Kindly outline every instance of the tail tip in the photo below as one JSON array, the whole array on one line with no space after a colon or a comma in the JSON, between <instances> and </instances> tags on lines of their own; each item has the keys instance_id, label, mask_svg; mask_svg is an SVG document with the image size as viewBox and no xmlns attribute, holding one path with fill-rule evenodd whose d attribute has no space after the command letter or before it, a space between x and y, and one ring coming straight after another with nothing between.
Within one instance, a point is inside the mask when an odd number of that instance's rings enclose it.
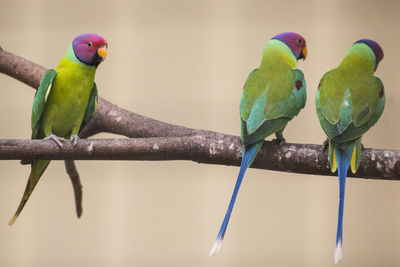
<instances>
[{"instance_id":1,"label":"tail tip","mask_svg":"<svg viewBox=\"0 0 400 267\"><path fill-rule=\"evenodd\" d=\"M335 249L334 258L334 263L337 265L340 259L341 261L342 257L342 243L340 242L339 241L336 245Z\"/></svg>"},{"instance_id":2,"label":"tail tip","mask_svg":"<svg viewBox=\"0 0 400 267\"><path fill-rule=\"evenodd\" d=\"M11 225L9 226L13 225L17 218L17 217L15 214L10 220L8 223L8 225Z\"/></svg>"},{"instance_id":3,"label":"tail tip","mask_svg":"<svg viewBox=\"0 0 400 267\"><path fill-rule=\"evenodd\" d=\"M222 244L222 239L220 239L218 238L213 244L212 248L210 252L209 256L212 256L218 254L221 246Z\"/></svg>"},{"instance_id":4,"label":"tail tip","mask_svg":"<svg viewBox=\"0 0 400 267\"><path fill-rule=\"evenodd\" d=\"M81 207L80 210L79 208L76 212L77 214L77 218L80 219L82 215L82 211L83 211Z\"/></svg>"}]
</instances>

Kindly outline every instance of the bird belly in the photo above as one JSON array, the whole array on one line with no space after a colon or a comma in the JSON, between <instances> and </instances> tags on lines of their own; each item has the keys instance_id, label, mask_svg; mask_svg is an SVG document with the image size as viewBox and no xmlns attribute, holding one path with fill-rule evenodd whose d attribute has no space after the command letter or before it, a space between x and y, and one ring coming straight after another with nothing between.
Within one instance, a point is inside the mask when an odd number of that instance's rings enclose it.
<instances>
[{"instance_id":1,"label":"bird belly","mask_svg":"<svg viewBox=\"0 0 400 267\"><path fill-rule=\"evenodd\" d=\"M40 134L42 138L50 134L54 134L60 137L68 138L72 135L78 134L87 106L91 91L93 87L93 82L87 79L83 79L78 83L72 83L70 82L66 84L56 82L53 87L46 104L45 110L41 126Z\"/></svg>"}]
</instances>

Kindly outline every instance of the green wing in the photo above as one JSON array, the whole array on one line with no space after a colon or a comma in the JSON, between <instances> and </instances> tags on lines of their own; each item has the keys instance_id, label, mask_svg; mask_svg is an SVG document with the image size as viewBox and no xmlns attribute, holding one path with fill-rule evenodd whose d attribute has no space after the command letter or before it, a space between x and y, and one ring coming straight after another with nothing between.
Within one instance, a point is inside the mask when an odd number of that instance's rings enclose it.
<instances>
[{"instance_id":1,"label":"green wing","mask_svg":"<svg viewBox=\"0 0 400 267\"><path fill-rule=\"evenodd\" d=\"M370 127L372 127L378 120L382 114L385 106L385 93L384 86L382 82L379 78L374 76L374 77L377 81L379 86L379 99L377 107L374 113L372 113L371 117L368 123L369 123Z\"/></svg>"},{"instance_id":2,"label":"green wing","mask_svg":"<svg viewBox=\"0 0 400 267\"><path fill-rule=\"evenodd\" d=\"M89 99L87 108L85 112L84 116L79 132L80 132L85 128L92 118L97 108L98 100L98 95L96 83L94 83Z\"/></svg>"},{"instance_id":3,"label":"green wing","mask_svg":"<svg viewBox=\"0 0 400 267\"><path fill-rule=\"evenodd\" d=\"M56 76L56 71L53 69L49 69L43 75L38 89L35 95L32 108L31 122L32 134L32 139L39 139L38 133L39 134L40 125L41 121L45 108L47 98L51 90L52 85L54 80Z\"/></svg>"},{"instance_id":4,"label":"green wing","mask_svg":"<svg viewBox=\"0 0 400 267\"><path fill-rule=\"evenodd\" d=\"M335 72L329 71L321 80L320 85L316 95L316 111L322 127L329 140L336 144L341 144L357 140L377 122L383 111L385 103L384 91L382 82L376 76L367 77L360 82L349 84L344 84L339 81L342 81L335 76Z\"/></svg>"},{"instance_id":5,"label":"green wing","mask_svg":"<svg viewBox=\"0 0 400 267\"><path fill-rule=\"evenodd\" d=\"M261 77L258 77L257 69L250 74L245 86L240 105L242 126L242 138L245 145L255 143L260 141L272 134L283 130L289 121L298 114L300 110L304 107L306 100L306 85L303 73L297 69L290 69L289 81L282 81L282 85L290 81L287 97L278 96L279 101L274 101L277 92L270 92L268 86L260 89L260 84L264 84ZM278 90L273 90L279 92Z\"/></svg>"}]
</instances>

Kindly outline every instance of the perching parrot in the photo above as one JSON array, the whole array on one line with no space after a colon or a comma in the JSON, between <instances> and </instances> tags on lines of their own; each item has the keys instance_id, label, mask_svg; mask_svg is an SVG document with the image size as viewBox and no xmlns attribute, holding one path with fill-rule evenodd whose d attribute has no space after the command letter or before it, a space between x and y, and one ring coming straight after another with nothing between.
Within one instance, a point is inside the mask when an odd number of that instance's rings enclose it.
<instances>
[{"instance_id":1,"label":"perching parrot","mask_svg":"<svg viewBox=\"0 0 400 267\"><path fill-rule=\"evenodd\" d=\"M361 161L361 156L362 146L361 139L363 134L377 122L383 111L385 103L384 86L380 79L373 75L379 63L383 58L383 51L377 43L371 40L365 39L361 39L353 44L338 67L327 72L321 79L318 90L316 94L316 110L321 125L329 141L329 161L332 172L338 170L339 184L339 204L338 219L334 259L335 265L342 257L342 247L343 213L346 177L349 166L354 174L357 170Z\"/></svg>"},{"instance_id":2,"label":"perching parrot","mask_svg":"<svg viewBox=\"0 0 400 267\"><path fill-rule=\"evenodd\" d=\"M296 68L298 59L305 59L307 55L306 42L304 38L298 34L290 32L286 32L277 35L268 42L264 49L261 62L260 67L255 69L250 73L244 86L240 104L241 132L241 136L243 144L243 152L241 164L236 184L225 216L218 234L210 252L210 256L219 252L236 198L240 186L246 170L253 161L261 148L265 138L275 133L278 143L285 143L282 133L288 122L304 107L306 100L306 85L302 71Z\"/></svg>"},{"instance_id":3,"label":"perching parrot","mask_svg":"<svg viewBox=\"0 0 400 267\"><path fill-rule=\"evenodd\" d=\"M34 99L31 119L32 139L50 139L54 141L61 147L63 147L64 138L69 138L76 146L79 138L78 134L86 125L92 117L97 107L97 88L94 82L96 69L101 62L106 58L108 45L104 38L96 34L90 33L77 36L73 41L57 67L46 71L41 80L40 85ZM21 201L15 214L9 222L10 226L14 223L30 196L40 178L50 162L50 160L33 160L31 163L31 172Z\"/></svg>"}]
</instances>

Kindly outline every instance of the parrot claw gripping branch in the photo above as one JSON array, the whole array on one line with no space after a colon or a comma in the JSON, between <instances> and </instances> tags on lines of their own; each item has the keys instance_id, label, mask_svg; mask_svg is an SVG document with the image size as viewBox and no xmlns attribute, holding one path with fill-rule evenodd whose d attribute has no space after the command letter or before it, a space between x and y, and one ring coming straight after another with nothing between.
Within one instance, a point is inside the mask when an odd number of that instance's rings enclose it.
<instances>
[{"instance_id":1,"label":"parrot claw gripping branch","mask_svg":"<svg viewBox=\"0 0 400 267\"><path fill-rule=\"evenodd\" d=\"M97 90L94 80L97 67L105 58L107 54L107 43L104 38L96 34L90 33L77 36L71 43L56 69L47 70L43 76L33 102L31 119L32 139L49 139L54 141L58 146L62 148L66 138L69 138L76 148L79 137L77 135L91 119L97 107ZM21 201L14 215L9 222L11 226L20 214L38 182L44 172L49 164L51 160L30 160L31 168L31 172ZM74 199L81 199L77 195ZM79 202L76 206L80 206Z\"/></svg>"},{"instance_id":2,"label":"parrot claw gripping branch","mask_svg":"<svg viewBox=\"0 0 400 267\"><path fill-rule=\"evenodd\" d=\"M400 164L400 151L390 150L362 149L361 136L377 122L383 111L385 103L385 94L383 84L380 79L373 75L383 57L383 51L375 41L362 39L354 43L338 67L326 73L322 78L315 99L317 114L323 129L328 139L324 150L323 146L308 144L284 144L282 133L288 122L296 116L306 103L306 86L303 73L296 67L297 61L307 57L306 41L297 33L281 33L272 38L265 47L260 66L250 73L244 86L240 106L242 150L238 148L241 144L238 137L202 130L191 129L154 120L122 109L97 96L97 89L94 79L96 68L106 58L108 45L103 38L95 34L84 34L75 38L57 68L45 72L43 67L5 51L0 46L0 72L10 76L36 88L42 78L32 106L32 139L50 139L58 145L49 146L47 151L57 151L60 155L71 147L66 142L68 138L79 155L75 159L122 159L115 149L120 142L107 144L108 153L95 154L104 142L93 139L89 140L91 147L96 146L96 150L92 155L79 154L82 143L86 144L88 140L83 139L79 141L79 137L88 137L99 132L108 132L141 138L128 140L123 144L136 145L135 150L123 159L137 159L146 151L145 160L183 159L203 163L238 165L241 150L243 154L235 189L216 239L209 255L218 253L222 243L241 182L248 167L307 174L330 175L338 169L339 183L339 207L334 259L335 264L342 259L343 217L345 182L347 176L380 179L399 180ZM31 164L31 173L21 202L10 224L14 223L49 163L48 158L31 159L19 156L12 156L0 150L0 159L22 159L22 163ZM65 160L68 174L73 182L78 216L82 214L81 199L81 186L73 159L60 157ZM263 139L274 134L278 145ZM10 147L4 138L0 143L0 147ZM12 141L19 144L16 149L24 149L23 142ZM63 113L55 111L54 106L62 106ZM115 112L123 118L116 123ZM77 102L78 106L72 108L70 104ZM148 147L154 148L153 141L157 146L157 151ZM346 173L350 167L352 173ZM210 148L215 152L210 155Z\"/></svg>"}]
</instances>

